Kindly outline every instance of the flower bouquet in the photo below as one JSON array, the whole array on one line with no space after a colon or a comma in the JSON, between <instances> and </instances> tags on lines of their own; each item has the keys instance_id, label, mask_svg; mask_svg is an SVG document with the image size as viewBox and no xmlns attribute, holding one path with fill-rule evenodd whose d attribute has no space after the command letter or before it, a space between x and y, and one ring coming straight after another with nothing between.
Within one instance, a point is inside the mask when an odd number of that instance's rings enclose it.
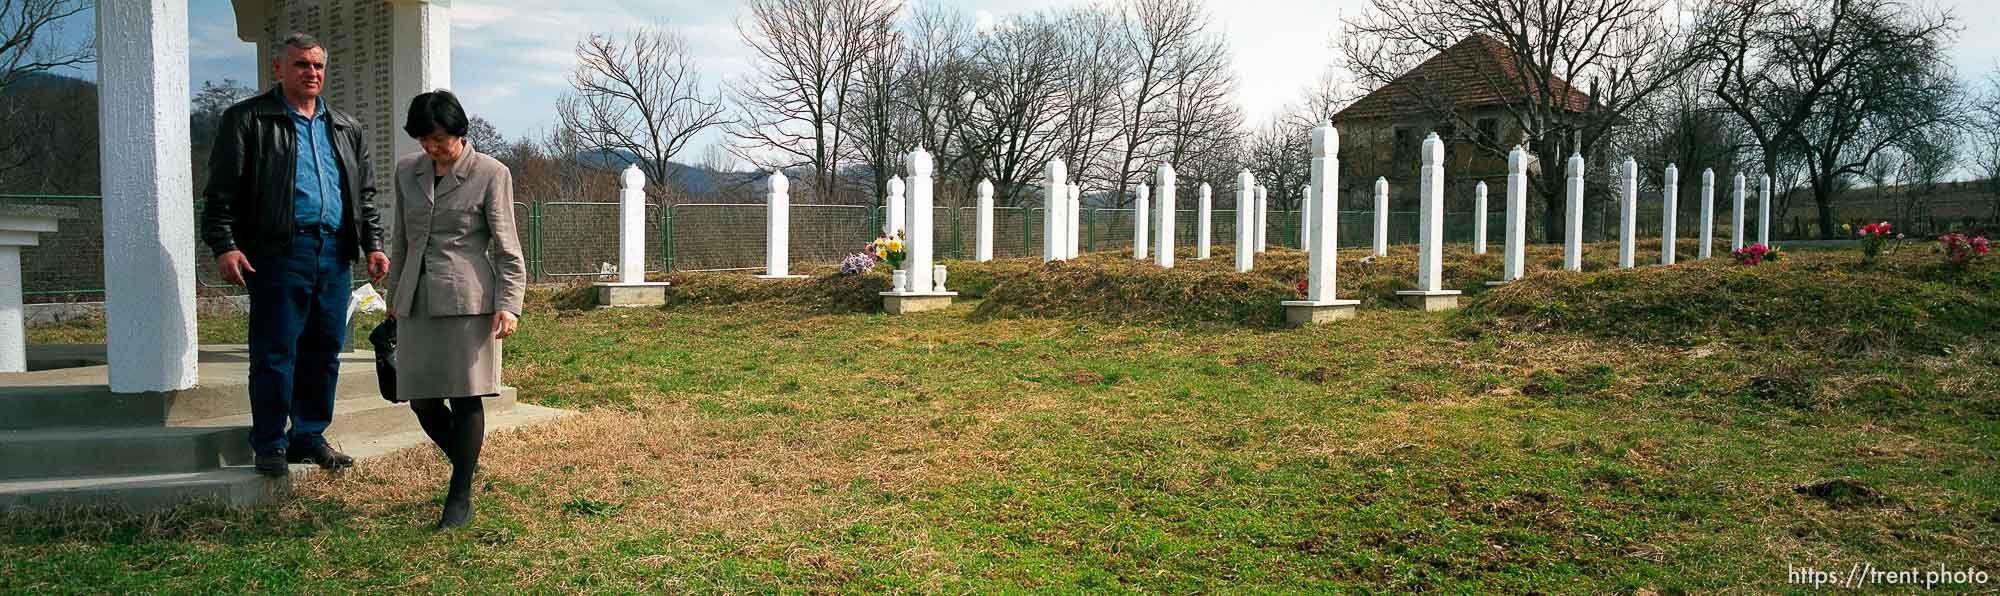
<instances>
[{"instance_id":1,"label":"flower bouquet","mask_svg":"<svg viewBox=\"0 0 2000 596\"><path fill-rule=\"evenodd\" d=\"M1732 254L1740 264L1752 266L1760 264L1765 261L1777 261L1782 259L1782 254L1775 248L1759 243L1754 243L1739 249L1733 250Z\"/></svg>"},{"instance_id":2,"label":"flower bouquet","mask_svg":"<svg viewBox=\"0 0 2000 596\"><path fill-rule=\"evenodd\" d=\"M1854 233L1859 237L1864 257L1864 262L1871 263L1878 257L1892 232L1891 226L1887 221L1878 223L1864 225Z\"/></svg>"},{"instance_id":3,"label":"flower bouquet","mask_svg":"<svg viewBox=\"0 0 2000 596\"><path fill-rule=\"evenodd\" d=\"M1967 267L1974 258L1987 255L1989 251L1989 240L1983 236L1968 237L1963 234L1955 232L1944 235L1939 238L1940 248L1948 264L1961 268Z\"/></svg>"},{"instance_id":4,"label":"flower bouquet","mask_svg":"<svg viewBox=\"0 0 2000 596\"><path fill-rule=\"evenodd\" d=\"M864 250L864 252L850 254L842 260L839 270L840 274L860 274L872 272L875 264L875 258L872 251Z\"/></svg>"},{"instance_id":5,"label":"flower bouquet","mask_svg":"<svg viewBox=\"0 0 2000 596\"><path fill-rule=\"evenodd\" d=\"M893 236L879 237L864 248L864 252L874 256L875 260L889 263L891 269L900 269L907 256L905 251L904 236L902 231L898 230Z\"/></svg>"}]
</instances>

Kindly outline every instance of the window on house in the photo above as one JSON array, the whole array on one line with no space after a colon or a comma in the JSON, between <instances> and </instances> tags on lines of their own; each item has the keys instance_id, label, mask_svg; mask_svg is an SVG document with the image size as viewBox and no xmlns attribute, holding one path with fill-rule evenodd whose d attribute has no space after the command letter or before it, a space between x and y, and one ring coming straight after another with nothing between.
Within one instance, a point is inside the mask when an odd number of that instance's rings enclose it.
<instances>
[{"instance_id":1,"label":"window on house","mask_svg":"<svg viewBox=\"0 0 2000 596\"><path fill-rule=\"evenodd\" d=\"M1478 133L1482 142L1493 145L1497 145L1499 137L1498 122L1497 118L1482 118L1477 121Z\"/></svg>"},{"instance_id":2,"label":"window on house","mask_svg":"<svg viewBox=\"0 0 2000 596\"><path fill-rule=\"evenodd\" d=\"M1413 137L1412 131L1405 127L1395 127L1393 135L1393 159L1400 162L1415 159L1419 152L1418 142Z\"/></svg>"}]
</instances>

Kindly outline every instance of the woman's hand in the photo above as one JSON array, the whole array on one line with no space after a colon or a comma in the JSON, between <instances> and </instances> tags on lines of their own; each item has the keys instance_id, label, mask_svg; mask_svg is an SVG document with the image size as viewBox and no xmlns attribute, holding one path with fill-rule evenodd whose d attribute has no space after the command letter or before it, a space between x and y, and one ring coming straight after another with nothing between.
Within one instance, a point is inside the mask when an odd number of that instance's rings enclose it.
<instances>
[{"instance_id":1,"label":"woman's hand","mask_svg":"<svg viewBox=\"0 0 2000 596\"><path fill-rule=\"evenodd\" d=\"M494 339L503 339L509 337L516 331L518 324L518 319L513 313L506 311L499 311L495 313L493 321Z\"/></svg>"}]
</instances>

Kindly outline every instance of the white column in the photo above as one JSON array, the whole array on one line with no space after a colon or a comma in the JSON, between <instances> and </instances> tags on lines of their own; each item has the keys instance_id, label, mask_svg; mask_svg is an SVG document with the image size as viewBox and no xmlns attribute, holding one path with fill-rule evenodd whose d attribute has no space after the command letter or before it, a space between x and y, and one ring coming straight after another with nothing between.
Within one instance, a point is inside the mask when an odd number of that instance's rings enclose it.
<instances>
[{"instance_id":1,"label":"white column","mask_svg":"<svg viewBox=\"0 0 2000 596\"><path fill-rule=\"evenodd\" d=\"M1505 219L1506 235L1504 251L1503 282L1508 282L1521 278L1524 272L1524 263L1527 180L1526 169L1527 155L1524 149L1518 146L1508 156L1508 178Z\"/></svg>"},{"instance_id":2,"label":"white column","mask_svg":"<svg viewBox=\"0 0 2000 596\"><path fill-rule=\"evenodd\" d=\"M1173 268L1175 258L1175 245L1177 173L1171 165L1163 163L1156 169L1155 180L1159 184L1158 195L1158 203L1159 223L1157 227L1157 241L1154 247L1156 265L1165 268Z\"/></svg>"},{"instance_id":3,"label":"white column","mask_svg":"<svg viewBox=\"0 0 2000 596\"><path fill-rule=\"evenodd\" d=\"M1489 208L1488 203L1488 189L1486 183L1482 180L1475 185L1474 234L1474 254L1486 254L1488 243L1487 235L1488 231Z\"/></svg>"},{"instance_id":4,"label":"white column","mask_svg":"<svg viewBox=\"0 0 2000 596\"><path fill-rule=\"evenodd\" d=\"M979 262L992 261L993 243L993 200L994 188L989 179L982 179L976 188L976 219L975 223L976 233L975 260Z\"/></svg>"},{"instance_id":5,"label":"white column","mask_svg":"<svg viewBox=\"0 0 2000 596\"><path fill-rule=\"evenodd\" d=\"M1254 209L1256 216L1254 231L1255 252L1260 253L1267 251L1269 199L1267 186L1257 184Z\"/></svg>"},{"instance_id":6,"label":"white column","mask_svg":"<svg viewBox=\"0 0 2000 596\"><path fill-rule=\"evenodd\" d=\"M767 243L766 278L782 278L791 277L788 270L789 234L789 212L788 181L781 170L774 170L768 179L769 191L767 199ZM643 238L638 244L643 245Z\"/></svg>"},{"instance_id":7,"label":"white column","mask_svg":"<svg viewBox=\"0 0 2000 596\"><path fill-rule=\"evenodd\" d=\"M1138 185L1136 199L1134 205L1134 258L1138 260L1145 260L1147 256L1147 241L1150 233L1149 222L1151 215L1149 208L1149 186L1143 183Z\"/></svg>"},{"instance_id":8,"label":"white column","mask_svg":"<svg viewBox=\"0 0 2000 596\"><path fill-rule=\"evenodd\" d=\"M0 242L0 373L13 373L26 372L25 345L25 329L23 312L22 271L19 246Z\"/></svg>"},{"instance_id":9,"label":"white column","mask_svg":"<svg viewBox=\"0 0 2000 596\"><path fill-rule=\"evenodd\" d=\"M1065 163L1059 159L1053 159L1047 164L1044 185L1044 262L1062 260L1066 244L1067 227L1064 220L1068 210L1068 197L1069 193Z\"/></svg>"},{"instance_id":10,"label":"white column","mask_svg":"<svg viewBox=\"0 0 2000 596\"><path fill-rule=\"evenodd\" d=\"M11 209L6 205L0 205L0 373L13 373L26 372L25 341L25 326L23 306L23 283L20 251L22 247L39 245L40 234L58 232L58 217L74 217L74 210L69 208L57 208L46 214L38 213L39 208Z\"/></svg>"},{"instance_id":11,"label":"white column","mask_svg":"<svg viewBox=\"0 0 2000 596\"><path fill-rule=\"evenodd\" d=\"M1211 232L1212 216L1212 189L1209 183L1204 182L1199 188L1197 226L1197 234L1196 259L1205 260L1211 257L1210 246L1212 242Z\"/></svg>"},{"instance_id":12,"label":"white column","mask_svg":"<svg viewBox=\"0 0 2000 596\"><path fill-rule=\"evenodd\" d=\"M1584 162L1579 152L1568 160L1566 172L1566 192L1564 268L1569 271L1581 271L1582 237L1582 219L1584 183Z\"/></svg>"},{"instance_id":13,"label":"white column","mask_svg":"<svg viewBox=\"0 0 2000 596\"><path fill-rule=\"evenodd\" d=\"M1254 240L1255 234L1253 228L1255 224L1254 201L1256 184L1254 175L1246 170L1240 173L1238 179L1236 216L1237 215L1235 256L1237 272L1249 272L1254 266Z\"/></svg>"},{"instance_id":14,"label":"white column","mask_svg":"<svg viewBox=\"0 0 2000 596\"><path fill-rule=\"evenodd\" d=\"M907 204L905 196L906 185L903 179L899 176L890 178L887 184L888 196L884 198L885 211L883 236L892 238L899 232L904 232L907 241L906 218L905 210Z\"/></svg>"},{"instance_id":15,"label":"white column","mask_svg":"<svg viewBox=\"0 0 2000 596\"><path fill-rule=\"evenodd\" d=\"M1665 171L1663 194L1662 228L1663 232L1661 260L1661 265L1673 265L1676 261L1677 220L1678 202L1678 167L1670 162Z\"/></svg>"},{"instance_id":16,"label":"white column","mask_svg":"<svg viewBox=\"0 0 2000 596\"><path fill-rule=\"evenodd\" d=\"M645 198L644 194L645 174L634 165L629 165L620 175L618 254L618 269L619 283L632 284L644 282L645 208Z\"/></svg>"},{"instance_id":17,"label":"white column","mask_svg":"<svg viewBox=\"0 0 2000 596\"><path fill-rule=\"evenodd\" d=\"M1746 234L1745 227L1747 219L1745 213L1746 205L1747 185L1746 176L1740 172L1734 177L1734 188L1732 218L1732 241L1731 248L1732 252L1744 248Z\"/></svg>"},{"instance_id":18,"label":"white column","mask_svg":"<svg viewBox=\"0 0 2000 596\"><path fill-rule=\"evenodd\" d=\"M1762 185L1760 189L1759 202L1758 243L1764 245L1768 248L1770 244L1770 225L1773 182L1771 176L1767 175L1762 178Z\"/></svg>"},{"instance_id":19,"label":"white column","mask_svg":"<svg viewBox=\"0 0 2000 596\"><path fill-rule=\"evenodd\" d=\"M1388 204L1388 184L1385 177L1378 177L1375 186L1375 200L1373 252L1374 256L1379 257L1386 256L1388 244Z\"/></svg>"},{"instance_id":20,"label":"white column","mask_svg":"<svg viewBox=\"0 0 2000 596\"><path fill-rule=\"evenodd\" d=\"M1338 176L1338 131L1329 123L1314 130L1311 148L1313 157L1310 166L1309 207L1305 210L1312 215L1305 226L1308 230L1306 246L1309 256L1308 300L1316 302L1328 302L1337 300Z\"/></svg>"},{"instance_id":21,"label":"white column","mask_svg":"<svg viewBox=\"0 0 2000 596\"><path fill-rule=\"evenodd\" d=\"M1635 266L1636 223L1638 197L1637 188L1638 166L1635 159L1628 157L1620 177L1621 191L1620 203L1619 254L1619 268L1631 268Z\"/></svg>"},{"instance_id":22,"label":"white column","mask_svg":"<svg viewBox=\"0 0 2000 596\"><path fill-rule=\"evenodd\" d=\"M1301 191L1298 214L1299 218L1299 246L1302 251L1310 251L1312 245L1311 240L1311 230L1313 209L1312 190L1310 186Z\"/></svg>"},{"instance_id":23,"label":"white column","mask_svg":"<svg viewBox=\"0 0 2000 596\"><path fill-rule=\"evenodd\" d=\"M99 134L109 374L110 391L117 393L182 390L194 386L198 380L195 305L195 237L190 172L187 2L179 0L143 2L106 2L98 4L96 15Z\"/></svg>"},{"instance_id":24,"label":"white column","mask_svg":"<svg viewBox=\"0 0 2000 596\"><path fill-rule=\"evenodd\" d=\"M1714 172L1712 168L1704 169L1702 181L1701 210L1701 220L1699 237L1698 258L1704 260L1712 257L1714 196L1715 185Z\"/></svg>"},{"instance_id":25,"label":"white column","mask_svg":"<svg viewBox=\"0 0 2000 596\"><path fill-rule=\"evenodd\" d=\"M1428 292L1442 291L1441 282L1443 239L1443 143L1434 131L1423 141L1420 177L1420 254L1418 278L1419 289Z\"/></svg>"},{"instance_id":26,"label":"white column","mask_svg":"<svg viewBox=\"0 0 2000 596\"><path fill-rule=\"evenodd\" d=\"M905 267L909 291L923 293L932 292L933 218L933 181L932 174L933 162L930 154L920 147L907 155L906 168L911 175L908 186L907 214L908 240L906 244L907 256Z\"/></svg>"},{"instance_id":27,"label":"white column","mask_svg":"<svg viewBox=\"0 0 2000 596\"><path fill-rule=\"evenodd\" d=\"M391 71L390 102L395 130L373 131L368 133L390 135L393 154L390 159L421 150L416 141L401 133L400 127L407 119L408 102L418 94L452 86L449 0L391 0ZM363 85L373 82L356 79L332 82L337 85ZM494 151L500 149L479 147L480 151ZM331 60L340 60L341 56L331 56Z\"/></svg>"},{"instance_id":28,"label":"white column","mask_svg":"<svg viewBox=\"0 0 2000 596\"><path fill-rule=\"evenodd\" d=\"M1080 206L1084 188L1078 183L1072 183L1070 187L1070 193L1068 205L1068 212L1065 219L1067 230L1064 259L1074 259L1080 255L1080 239L1082 224Z\"/></svg>"}]
</instances>

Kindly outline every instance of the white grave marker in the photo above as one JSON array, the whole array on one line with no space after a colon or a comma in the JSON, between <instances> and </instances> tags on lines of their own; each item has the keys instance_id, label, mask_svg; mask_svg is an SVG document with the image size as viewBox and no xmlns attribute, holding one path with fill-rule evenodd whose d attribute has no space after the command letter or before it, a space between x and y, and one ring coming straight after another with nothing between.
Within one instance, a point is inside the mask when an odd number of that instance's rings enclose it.
<instances>
[{"instance_id":1,"label":"white grave marker","mask_svg":"<svg viewBox=\"0 0 2000 596\"><path fill-rule=\"evenodd\" d=\"M1409 302L1428 312L1456 308L1459 291L1442 289L1443 216L1444 192L1443 161L1443 142L1434 131L1423 141L1420 183L1418 289L1397 292Z\"/></svg>"}]
</instances>

